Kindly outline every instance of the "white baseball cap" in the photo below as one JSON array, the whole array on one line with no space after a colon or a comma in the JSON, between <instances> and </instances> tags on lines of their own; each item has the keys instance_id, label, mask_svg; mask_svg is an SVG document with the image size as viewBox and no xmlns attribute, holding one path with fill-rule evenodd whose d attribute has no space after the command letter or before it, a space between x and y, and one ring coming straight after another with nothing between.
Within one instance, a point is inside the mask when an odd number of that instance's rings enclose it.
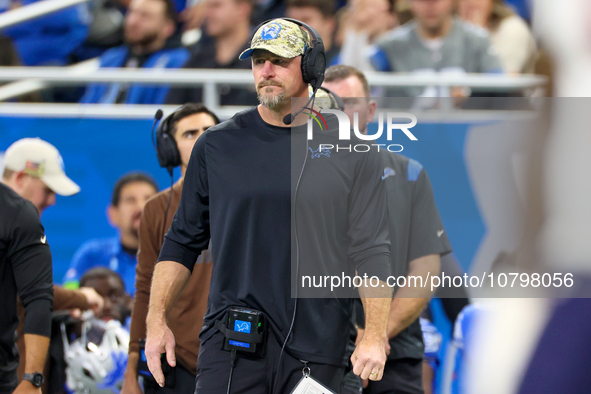
<instances>
[{"instance_id":1,"label":"white baseball cap","mask_svg":"<svg viewBox=\"0 0 591 394\"><path fill-rule=\"evenodd\" d=\"M15 142L5 151L4 160L4 168L18 172L22 171L29 175L40 178L45 184L48 187L58 195L69 196L80 192L80 187L65 175L63 160L58 150L51 144L38 138L25 138Z\"/></svg>"}]
</instances>

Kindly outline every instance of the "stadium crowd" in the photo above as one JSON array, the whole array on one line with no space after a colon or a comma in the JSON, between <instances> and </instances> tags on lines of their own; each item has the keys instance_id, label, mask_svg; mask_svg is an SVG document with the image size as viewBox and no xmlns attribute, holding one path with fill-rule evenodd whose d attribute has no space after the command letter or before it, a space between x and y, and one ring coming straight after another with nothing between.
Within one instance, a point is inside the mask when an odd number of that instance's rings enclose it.
<instances>
[{"instance_id":1,"label":"stadium crowd","mask_svg":"<svg viewBox=\"0 0 591 394\"><path fill-rule=\"evenodd\" d=\"M396 72L432 73L534 73L538 60L537 46L526 20L527 14L520 15L516 9L523 10L523 0L425 0L286 0L198 0L194 1L150 0L95 0L2 30L0 65L64 66L99 57L100 67L220 69L248 69L249 61L240 61L237 56L247 45L253 29L262 21L279 16L291 17L307 23L318 31L325 45L328 65L343 64L353 66L365 72L370 70ZM103 84L93 83L84 89L58 88L29 99L57 102L152 104L202 102L203 89L179 87L172 89L164 85ZM217 86L221 105L256 105L256 94L251 87L234 87L222 84ZM373 91L372 95L437 95L432 89L417 89L407 91ZM4 1L0 5L0 11L14 9L33 2ZM452 95L467 95L466 89L457 88Z\"/></svg>"}]
</instances>

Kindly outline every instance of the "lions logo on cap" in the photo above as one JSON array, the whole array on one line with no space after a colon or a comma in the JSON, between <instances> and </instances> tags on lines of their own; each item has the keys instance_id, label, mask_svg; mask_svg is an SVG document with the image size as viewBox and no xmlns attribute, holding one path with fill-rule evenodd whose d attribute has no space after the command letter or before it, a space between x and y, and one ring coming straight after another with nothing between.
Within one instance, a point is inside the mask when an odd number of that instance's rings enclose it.
<instances>
[{"instance_id":1,"label":"lions logo on cap","mask_svg":"<svg viewBox=\"0 0 591 394\"><path fill-rule=\"evenodd\" d=\"M278 35L282 27L277 23L271 23L263 27L261 36L262 40L271 40L277 38Z\"/></svg>"}]
</instances>

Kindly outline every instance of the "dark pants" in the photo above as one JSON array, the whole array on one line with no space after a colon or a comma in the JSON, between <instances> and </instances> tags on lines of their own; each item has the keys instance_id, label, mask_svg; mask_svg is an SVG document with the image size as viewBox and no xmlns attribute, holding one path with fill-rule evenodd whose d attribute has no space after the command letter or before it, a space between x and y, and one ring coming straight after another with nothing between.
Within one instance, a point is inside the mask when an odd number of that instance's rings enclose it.
<instances>
[{"instance_id":1,"label":"dark pants","mask_svg":"<svg viewBox=\"0 0 591 394\"><path fill-rule=\"evenodd\" d=\"M405 359L389 360L386 362L382 380L378 381L369 381L368 387L362 392L365 394L423 394L422 379L422 360L406 358Z\"/></svg>"},{"instance_id":2,"label":"dark pants","mask_svg":"<svg viewBox=\"0 0 591 394\"><path fill-rule=\"evenodd\" d=\"M274 392L276 394L289 394L301 378L304 365L301 361L290 356L284 351L279 368L278 363L281 350L281 346L272 334L267 339L266 357L262 358L255 358L238 353L232 377L230 393L235 394L272 394L273 386L276 378L277 382ZM223 394L227 392L230 369L230 352L222 350L224 337L222 333L218 332L201 344L198 359L195 394ZM340 393L345 371L345 367L340 367L309 362L311 376L321 383L335 392Z\"/></svg>"},{"instance_id":3,"label":"dark pants","mask_svg":"<svg viewBox=\"0 0 591 394\"><path fill-rule=\"evenodd\" d=\"M165 387L161 388L157 383L144 380L144 394L193 394L195 390L195 376L183 367L177 364L175 368L175 384L173 388Z\"/></svg>"}]
</instances>

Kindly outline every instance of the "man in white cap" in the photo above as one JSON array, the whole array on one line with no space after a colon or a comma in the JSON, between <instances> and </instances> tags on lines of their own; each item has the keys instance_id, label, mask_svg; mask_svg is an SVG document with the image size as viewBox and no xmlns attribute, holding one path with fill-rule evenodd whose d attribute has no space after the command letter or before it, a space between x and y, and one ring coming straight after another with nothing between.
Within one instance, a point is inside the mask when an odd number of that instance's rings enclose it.
<instances>
[{"instance_id":1,"label":"man in white cap","mask_svg":"<svg viewBox=\"0 0 591 394\"><path fill-rule=\"evenodd\" d=\"M34 204L40 216L47 207L55 205L55 195L69 196L80 192L80 187L65 175L62 157L58 150L51 144L38 138L24 138L13 143L5 152L2 182L9 187L20 196ZM82 288L78 291L70 291L54 285L54 310L79 309L87 309L91 308L97 312L101 310L103 305L103 299L94 289L86 287Z\"/></svg>"},{"instance_id":2,"label":"man in white cap","mask_svg":"<svg viewBox=\"0 0 591 394\"><path fill-rule=\"evenodd\" d=\"M66 176L62 158L58 150L51 144L38 138L25 138L15 142L5 151L4 160L4 171L2 177L2 183L9 187L20 196L34 204L40 216L47 207L55 205L56 200L55 195L69 196L80 192L80 187ZM86 309L92 308L96 312L102 310L104 300L94 289L87 287L82 288L77 291L67 290L59 286L54 285L53 310ZM17 329L19 336L17 343L21 354L25 354L23 336L23 318ZM24 363L20 363L19 368L19 377L24 370ZM23 310L19 304L19 313L22 317Z\"/></svg>"},{"instance_id":3,"label":"man in white cap","mask_svg":"<svg viewBox=\"0 0 591 394\"><path fill-rule=\"evenodd\" d=\"M4 160L4 172L2 178L2 182L12 188L17 194L33 203L41 215L47 207L55 205L55 195L69 196L80 192L80 187L66 176L61 155L54 146L38 138L24 138L14 143L6 150Z\"/></svg>"}]
</instances>

